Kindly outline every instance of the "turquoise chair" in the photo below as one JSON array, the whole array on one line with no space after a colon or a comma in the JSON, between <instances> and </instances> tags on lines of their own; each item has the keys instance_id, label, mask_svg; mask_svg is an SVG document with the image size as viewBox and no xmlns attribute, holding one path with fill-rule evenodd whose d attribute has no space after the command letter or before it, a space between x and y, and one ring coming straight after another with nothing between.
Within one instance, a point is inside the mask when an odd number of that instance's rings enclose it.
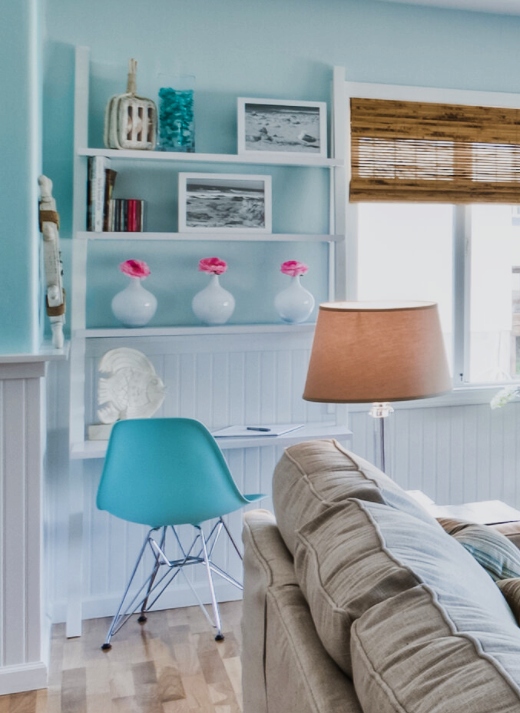
<instances>
[{"instance_id":1,"label":"turquoise chair","mask_svg":"<svg viewBox=\"0 0 520 713\"><path fill-rule=\"evenodd\" d=\"M243 585L213 562L212 553L223 528L227 534L238 556L242 556L222 517L266 496L260 494L242 495L234 481L221 451L213 437L202 423L189 418L165 418L161 419L134 419L117 422L112 429L97 495L97 507L127 521L147 525L149 529L119 606L108 631L102 650L111 649L111 638L135 612L140 611L139 624L146 621L146 614L169 585L187 565L204 564L208 579L214 619L210 617L189 579L186 577L207 619L216 630L216 641L223 640L221 620L211 573L216 573L241 590ZM147 553L151 554L152 569L143 585L135 593L130 590L141 561ZM190 546L183 545L176 528L180 525L190 525L196 530ZM208 535L203 534L202 524L211 520ZM174 547L176 558L170 559L165 551Z\"/></svg>"}]
</instances>

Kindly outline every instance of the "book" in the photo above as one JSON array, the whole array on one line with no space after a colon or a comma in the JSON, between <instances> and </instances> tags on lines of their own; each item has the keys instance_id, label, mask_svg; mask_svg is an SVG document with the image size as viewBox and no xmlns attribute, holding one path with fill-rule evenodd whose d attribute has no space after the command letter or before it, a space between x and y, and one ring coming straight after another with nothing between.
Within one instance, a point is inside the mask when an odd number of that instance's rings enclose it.
<instances>
[{"instance_id":1,"label":"book","mask_svg":"<svg viewBox=\"0 0 520 713\"><path fill-rule=\"evenodd\" d=\"M113 232L115 229L114 225L115 223L115 199L111 198L109 202L108 211L108 228L107 228L109 232Z\"/></svg>"},{"instance_id":2,"label":"book","mask_svg":"<svg viewBox=\"0 0 520 713\"><path fill-rule=\"evenodd\" d=\"M94 232L102 232L104 216L105 200L106 171L110 166L110 159L103 156L93 156L88 159L88 199L87 214L88 218L87 229Z\"/></svg>"},{"instance_id":3,"label":"book","mask_svg":"<svg viewBox=\"0 0 520 713\"><path fill-rule=\"evenodd\" d=\"M247 437L271 437L280 436L298 429L302 428L305 424L278 424L256 425L248 426L243 425L235 426L231 426L211 432L215 438L238 437L242 438Z\"/></svg>"},{"instance_id":4,"label":"book","mask_svg":"<svg viewBox=\"0 0 520 713\"><path fill-rule=\"evenodd\" d=\"M121 199L114 199L114 216L113 231L117 232L121 230L120 224L121 210Z\"/></svg>"},{"instance_id":5,"label":"book","mask_svg":"<svg viewBox=\"0 0 520 713\"><path fill-rule=\"evenodd\" d=\"M126 228L128 232L137 232L141 229L139 227L138 212L138 206L140 201L136 199L128 199L128 217L127 224Z\"/></svg>"},{"instance_id":6,"label":"book","mask_svg":"<svg viewBox=\"0 0 520 713\"><path fill-rule=\"evenodd\" d=\"M111 198L108 203L106 221L106 230L110 232L142 232L144 229L144 209L145 201L140 199L131 199Z\"/></svg>"},{"instance_id":7,"label":"book","mask_svg":"<svg viewBox=\"0 0 520 713\"><path fill-rule=\"evenodd\" d=\"M111 230L110 225L109 207L113 192L117 175L117 171L110 168L105 168L105 189L104 196L103 219L103 231L107 232Z\"/></svg>"}]
</instances>

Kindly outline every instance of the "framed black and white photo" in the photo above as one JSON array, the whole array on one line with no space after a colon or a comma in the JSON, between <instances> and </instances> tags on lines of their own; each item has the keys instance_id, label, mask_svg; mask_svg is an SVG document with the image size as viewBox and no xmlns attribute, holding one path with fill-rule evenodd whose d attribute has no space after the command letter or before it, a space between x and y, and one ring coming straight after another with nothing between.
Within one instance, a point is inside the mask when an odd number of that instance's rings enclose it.
<instances>
[{"instance_id":1,"label":"framed black and white photo","mask_svg":"<svg viewBox=\"0 0 520 713\"><path fill-rule=\"evenodd\" d=\"M327 158L327 106L325 102L278 100L243 98L238 98L237 116L238 136L238 153L250 155L262 152L280 156L290 153Z\"/></svg>"},{"instance_id":2,"label":"framed black and white photo","mask_svg":"<svg viewBox=\"0 0 520 713\"><path fill-rule=\"evenodd\" d=\"M223 233L235 231L240 232L257 232L270 233L272 229L272 212L271 175L187 173L179 173L179 232L202 232Z\"/></svg>"}]
</instances>

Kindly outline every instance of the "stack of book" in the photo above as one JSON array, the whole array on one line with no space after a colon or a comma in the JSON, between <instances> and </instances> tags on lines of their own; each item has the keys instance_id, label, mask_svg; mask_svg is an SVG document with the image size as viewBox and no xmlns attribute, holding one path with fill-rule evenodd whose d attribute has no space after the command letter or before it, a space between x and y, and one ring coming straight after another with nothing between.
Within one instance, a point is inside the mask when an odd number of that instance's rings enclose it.
<instances>
[{"instance_id":1,"label":"stack of book","mask_svg":"<svg viewBox=\"0 0 520 713\"><path fill-rule=\"evenodd\" d=\"M111 232L142 232L144 229L144 200L136 199L110 199L108 207L107 224L107 230Z\"/></svg>"},{"instance_id":2,"label":"stack of book","mask_svg":"<svg viewBox=\"0 0 520 713\"><path fill-rule=\"evenodd\" d=\"M111 160L103 156L94 156L88 158L87 221L87 230L94 232L112 232L116 231L133 232L140 232L144 230L144 201L140 199L113 199L113 194L117 172L111 168Z\"/></svg>"}]
</instances>

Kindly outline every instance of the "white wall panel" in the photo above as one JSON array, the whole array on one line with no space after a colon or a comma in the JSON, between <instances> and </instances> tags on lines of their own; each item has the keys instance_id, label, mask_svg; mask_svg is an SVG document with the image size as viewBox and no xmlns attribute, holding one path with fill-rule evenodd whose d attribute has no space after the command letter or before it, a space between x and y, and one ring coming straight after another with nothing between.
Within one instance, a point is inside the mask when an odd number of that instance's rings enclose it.
<instances>
[{"instance_id":1,"label":"white wall panel","mask_svg":"<svg viewBox=\"0 0 520 713\"><path fill-rule=\"evenodd\" d=\"M335 411L323 404L308 404L301 399L313 333L296 330L282 334L246 334L124 339L124 346L139 349L149 357L166 387L166 395L158 416L184 416L198 419L212 429L232 424L300 421L335 423ZM72 571L64 551L67 542L54 529L55 575L53 583L53 620L62 622L67 616L68 595L79 587L83 618L112 615L123 590L147 529L123 522L95 508L96 495L103 461L92 459L79 464L81 490L76 497L82 508L82 546L81 560ZM244 492L268 494L259 506L272 509L271 492L272 471L282 452L281 446L224 451L239 489ZM85 396L87 424L98 423L96 393L100 375L96 369L105 351L123 346L118 338L92 338L86 342L86 367ZM180 576L163 600L163 606L177 606L195 603L194 597ZM216 551L233 576L241 580L241 564L224 539ZM58 502L63 502L61 469L69 460L60 454L61 463L49 470L49 487ZM208 599L204 571L190 571L190 579L204 598ZM228 515L228 522L236 540L240 543L242 512ZM223 581L218 586L222 599L239 598L240 592ZM48 391L55 404L49 408L55 413L60 409L62 390L53 383ZM61 433L59 415L51 427ZM56 508L53 513L59 522L63 515ZM54 371L51 379L54 383L62 377Z\"/></svg>"},{"instance_id":2,"label":"white wall panel","mask_svg":"<svg viewBox=\"0 0 520 713\"><path fill-rule=\"evenodd\" d=\"M159 416L186 416L199 419L212 428L248 421L335 421L334 408L320 404L309 404L301 399L311 337L302 333L283 337L253 334L233 336L166 338L125 341L125 345L141 349L153 362L168 390ZM498 411L491 410L484 396L484 402L445 407L439 399L423 408L421 404L399 405L387 422L387 471L405 488L423 490L439 504L498 498L520 508L520 497L517 437L520 426L520 406L513 403ZM144 528L122 522L96 509L95 500L101 469L101 460L84 461L81 486L83 506L83 576L79 568L83 618L112 614L140 546ZM226 456L239 488L245 492L265 492L269 496L259 505L272 510L271 491L272 472L282 452L280 446L226 451ZM54 571L52 597L54 621L65 619L67 595L63 530L63 471L68 465L62 451L56 454L58 463L47 476L53 493ZM89 339L87 345L87 422L96 422L97 363L106 350L122 345L118 339ZM372 461L374 423L362 406L351 410L349 424L354 434L349 448ZM180 581L164 599L164 607L193 603L193 598L185 583ZM53 413L59 410L65 390L55 383L59 376L57 372L52 376L54 399ZM233 573L240 578L240 566L226 546L220 552ZM50 445L63 432L59 417L50 423ZM241 512L228 516L232 531L240 539ZM225 584L219 594L225 599L239 594ZM197 587L203 587L203 575L193 572L190 577Z\"/></svg>"},{"instance_id":3,"label":"white wall panel","mask_svg":"<svg viewBox=\"0 0 520 713\"><path fill-rule=\"evenodd\" d=\"M42 416L41 381L44 371L44 363L10 364L0 364L0 694L15 692L45 686L47 674L46 659L48 652L45 642L45 625L42 607L42 453L41 432Z\"/></svg>"},{"instance_id":4,"label":"white wall panel","mask_svg":"<svg viewBox=\"0 0 520 713\"><path fill-rule=\"evenodd\" d=\"M387 419L387 472L402 486L409 489L421 489L439 504L455 504L479 500L500 499L516 507L520 507L520 490L518 483L520 472L520 449L518 444L520 432L520 404L511 403L498 410L491 410L487 400L483 403L458 406L411 408L401 406ZM350 426L353 432L352 449L369 460L373 458L373 435L374 421L364 411L351 411Z\"/></svg>"},{"instance_id":5,"label":"white wall panel","mask_svg":"<svg viewBox=\"0 0 520 713\"><path fill-rule=\"evenodd\" d=\"M181 416L197 418L213 429L236 423L250 422L334 422L335 416L325 405L304 402L302 396L313 333L297 333L293 335L285 334L259 335L255 334L200 336L126 340L124 345L140 350L150 359L166 386L166 396L158 416ZM86 419L88 424L98 422L96 396L99 377L97 366L104 352L122 346L119 339L89 339L87 343L86 396Z\"/></svg>"}]
</instances>

